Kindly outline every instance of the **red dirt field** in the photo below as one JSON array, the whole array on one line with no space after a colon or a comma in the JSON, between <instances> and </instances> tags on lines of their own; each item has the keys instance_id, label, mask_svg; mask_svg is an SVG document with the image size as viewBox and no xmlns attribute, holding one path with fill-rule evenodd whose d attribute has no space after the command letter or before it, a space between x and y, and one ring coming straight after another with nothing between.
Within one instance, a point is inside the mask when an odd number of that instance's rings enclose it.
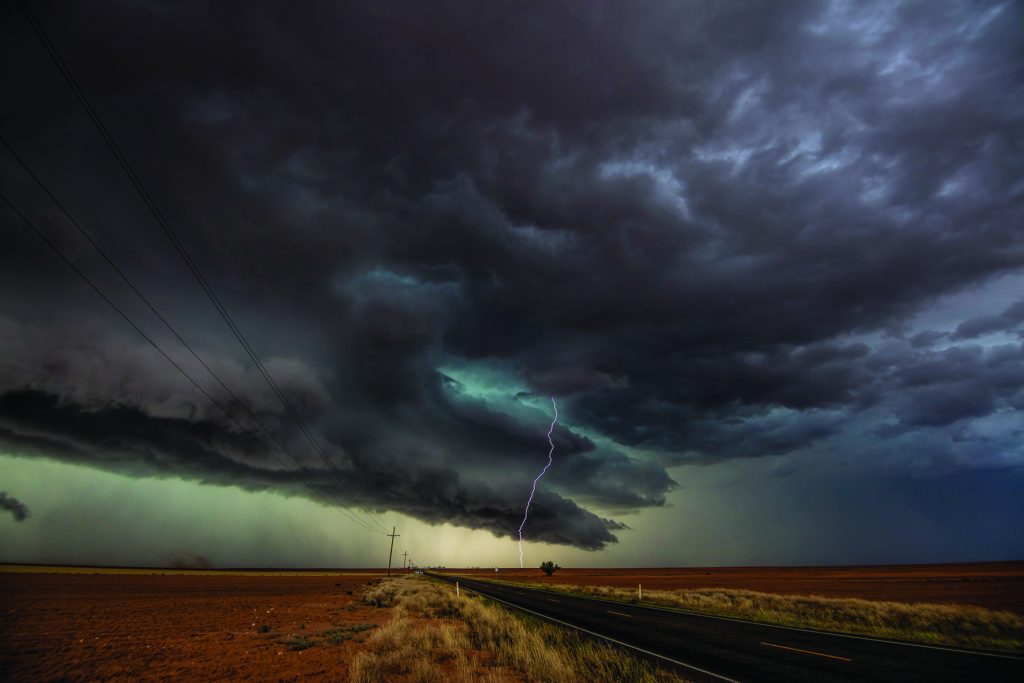
<instances>
[{"instance_id":1,"label":"red dirt field","mask_svg":"<svg viewBox=\"0 0 1024 683\"><path fill-rule=\"evenodd\" d=\"M390 611L365 605L359 601L368 584L381 574L260 575L177 573L149 574L104 570L63 570L59 573L33 573L24 567L0 573L0 681L185 680L346 680L351 660L367 636L390 617Z\"/></svg>"},{"instance_id":2,"label":"red dirt field","mask_svg":"<svg viewBox=\"0 0 1024 683\"><path fill-rule=\"evenodd\" d=\"M683 568L623 569L562 569L549 579L538 569L502 569L497 573L492 569L453 570L447 572L487 578L538 583L619 586L635 587L638 583L649 589L734 588L781 594L845 597L906 602L960 603L1024 614L1024 562L996 562L990 563L840 567Z\"/></svg>"},{"instance_id":3,"label":"red dirt field","mask_svg":"<svg viewBox=\"0 0 1024 683\"><path fill-rule=\"evenodd\" d=\"M351 662L366 637L391 617L391 611L363 605L361 595L380 573L362 572L296 574L287 572L250 573L12 567L0 568L0 681L189 680L250 680L295 681L346 680ZM670 589L712 587L741 588L784 594L807 594L889 600L963 603L1024 613L1024 562L872 567L622 569L563 569L549 579L538 570L503 569L498 575L501 579L547 583L629 586ZM452 572L494 578L494 569Z\"/></svg>"}]
</instances>

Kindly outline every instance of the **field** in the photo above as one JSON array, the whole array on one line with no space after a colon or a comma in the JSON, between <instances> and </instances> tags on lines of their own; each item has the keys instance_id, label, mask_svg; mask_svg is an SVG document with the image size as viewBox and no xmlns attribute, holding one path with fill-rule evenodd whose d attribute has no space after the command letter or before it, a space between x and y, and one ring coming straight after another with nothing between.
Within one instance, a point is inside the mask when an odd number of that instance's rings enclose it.
<instances>
[{"instance_id":1,"label":"field","mask_svg":"<svg viewBox=\"0 0 1024 683\"><path fill-rule=\"evenodd\" d=\"M222 680L288 680L328 678L346 670L367 636L389 619L387 613L361 602L361 596L379 573L358 573L305 575L286 573L269 575L204 572L144 573L135 571L63 570L58 573L34 573L23 567L0 573L0 679L13 681L129 679Z\"/></svg>"},{"instance_id":2,"label":"field","mask_svg":"<svg viewBox=\"0 0 1024 683\"><path fill-rule=\"evenodd\" d=\"M641 583L644 589L681 590L708 588L741 589L781 595L813 595L836 598L858 598L875 601L947 603L972 605L997 610L1008 610L1024 615L1024 562L849 567L679 568L630 569L562 569L549 579L537 569L502 569L496 573L493 569L457 570L459 574L476 577L543 584L565 584L634 588Z\"/></svg>"},{"instance_id":3,"label":"field","mask_svg":"<svg viewBox=\"0 0 1024 683\"><path fill-rule=\"evenodd\" d=\"M610 647L545 624L517 616L466 593L457 601L451 588L425 577L405 575L385 582L380 572L302 572L134 570L62 567L0 566L0 681L183 680L370 681L520 683L524 681L590 682L595 671L609 680L637 683L683 680Z\"/></svg>"},{"instance_id":4,"label":"field","mask_svg":"<svg viewBox=\"0 0 1024 683\"><path fill-rule=\"evenodd\" d=\"M449 593L420 576L382 585L380 571L301 572L295 571L120 570L0 566L0 681L133 679L328 680L483 680L495 683L547 679L542 671L557 667L563 680L573 680L572 671L629 665L615 676L621 680L663 680L639 663L562 635L560 630L511 616L496 607L463 603L453 608ZM499 571L500 579L550 585L619 586L627 600L638 582L655 598L660 592L716 588L752 590L779 595L820 595L825 597L968 604L1024 614L1024 563L847 568L561 570L549 579L537 569ZM417 643L417 653L395 656L403 642ZM495 578L494 569L458 572ZM530 645L510 650L501 644L514 641Z\"/></svg>"}]
</instances>

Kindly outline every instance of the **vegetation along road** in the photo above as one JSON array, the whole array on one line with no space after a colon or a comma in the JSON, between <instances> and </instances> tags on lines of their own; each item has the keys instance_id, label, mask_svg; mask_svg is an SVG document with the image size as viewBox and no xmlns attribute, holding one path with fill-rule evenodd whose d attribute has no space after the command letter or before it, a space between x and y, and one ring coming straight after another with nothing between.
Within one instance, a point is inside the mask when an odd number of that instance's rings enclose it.
<instances>
[{"instance_id":1,"label":"vegetation along road","mask_svg":"<svg viewBox=\"0 0 1024 683\"><path fill-rule=\"evenodd\" d=\"M811 631L651 607L572 596L445 575L434 577L476 592L514 608L588 632L675 664L689 677L697 680L766 681L803 681L822 683L829 681L1024 681L1024 657L896 642L857 636Z\"/></svg>"}]
</instances>

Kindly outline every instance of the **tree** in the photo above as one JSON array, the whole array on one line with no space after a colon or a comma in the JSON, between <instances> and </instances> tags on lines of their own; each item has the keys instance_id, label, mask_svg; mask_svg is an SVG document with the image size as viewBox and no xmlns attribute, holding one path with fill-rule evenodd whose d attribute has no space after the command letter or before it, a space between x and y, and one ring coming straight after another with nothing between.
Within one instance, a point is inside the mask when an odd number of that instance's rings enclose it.
<instances>
[{"instance_id":1,"label":"tree","mask_svg":"<svg viewBox=\"0 0 1024 683\"><path fill-rule=\"evenodd\" d=\"M551 576L556 571L561 568L560 566L551 561L545 561L540 564L540 569L545 572L546 576Z\"/></svg>"}]
</instances>

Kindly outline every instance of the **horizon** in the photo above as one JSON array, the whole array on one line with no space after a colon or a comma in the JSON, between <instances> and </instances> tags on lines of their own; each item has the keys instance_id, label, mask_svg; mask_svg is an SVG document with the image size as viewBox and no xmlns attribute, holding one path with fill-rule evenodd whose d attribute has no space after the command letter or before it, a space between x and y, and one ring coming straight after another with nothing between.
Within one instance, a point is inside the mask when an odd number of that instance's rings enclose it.
<instances>
[{"instance_id":1,"label":"horizon","mask_svg":"<svg viewBox=\"0 0 1024 683\"><path fill-rule=\"evenodd\" d=\"M337 571L387 572L387 565L359 567L329 567L241 566L181 567L154 565L83 565L52 563L29 563L0 561L0 567L67 568L90 569L128 569L194 572L243 571L252 572L283 571L287 572L318 571L330 572ZM958 567L974 565L1024 564L1024 559L931 563L846 565L731 565L727 566L707 565L683 566L632 566L610 567L566 566L559 569L584 570L602 570L613 571L621 569L635 570L652 569L676 570L737 569L823 569L909 567ZM426 566L416 565L407 567L391 566L391 572L412 569L467 570L492 570L496 568L487 566ZM496 567L502 571L529 571L540 567Z\"/></svg>"}]
</instances>

